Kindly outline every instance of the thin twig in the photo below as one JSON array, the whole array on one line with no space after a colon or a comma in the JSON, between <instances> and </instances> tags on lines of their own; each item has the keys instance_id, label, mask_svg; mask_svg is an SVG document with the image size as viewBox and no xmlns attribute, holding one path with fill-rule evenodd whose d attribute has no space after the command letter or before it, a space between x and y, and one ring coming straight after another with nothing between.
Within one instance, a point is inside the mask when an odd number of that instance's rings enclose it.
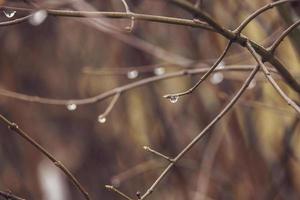
<instances>
[{"instance_id":1,"label":"thin twig","mask_svg":"<svg viewBox=\"0 0 300 200\"><path fill-rule=\"evenodd\" d=\"M133 199L122 192L113 186L109 185L105 185L105 188L114 192L117 193L117 194L125 199L129 200L133 200Z\"/></svg>"},{"instance_id":2,"label":"thin twig","mask_svg":"<svg viewBox=\"0 0 300 200\"><path fill-rule=\"evenodd\" d=\"M193 27L202 28L206 30L214 31L214 29L206 23L199 21L201 22L196 22L192 21L194 20L171 17L155 15L144 14L121 12L117 12L95 11L80 11L66 10L46 9L47 13L50 15L55 16L68 17L91 18L105 17L108 18L130 18L134 17L135 20L148 21L152 22L156 22L168 24L179 25L189 26ZM30 12L35 10L36 9L26 8L16 7L4 6L0 6L0 8L13 10L20 11ZM13 24L16 24L16 20L13 20L5 22L0 22L0 26L5 26ZM19 20L18 24L19 23L28 20L26 19L22 19L24 20Z\"/></svg>"},{"instance_id":3,"label":"thin twig","mask_svg":"<svg viewBox=\"0 0 300 200\"><path fill-rule=\"evenodd\" d=\"M119 98L121 94L120 92L117 92L114 96L112 100L109 105L103 113L99 115L99 118L105 119L108 114L109 114Z\"/></svg>"},{"instance_id":4,"label":"thin twig","mask_svg":"<svg viewBox=\"0 0 300 200\"><path fill-rule=\"evenodd\" d=\"M24 200L26 199L17 196L9 192L0 191L0 196L1 196L7 200Z\"/></svg>"},{"instance_id":5,"label":"thin twig","mask_svg":"<svg viewBox=\"0 0 300 200\"><path fill-rule=\"evenodd\" d=\"M164 99L165 98L169 99L174 97L178 97L192 93L211 73L215 70L223 59L230 48L233 42L229 41L226 47L220 56L207 72L200 78L196 84L189 89L183 92L171 94L164 95Z\"/></svg>"},{"instance_id":6,"label":"thin twig","mask_svg":"<svg viewBox=\"0 0 300 200\"><path fill-rule=\"evenodd\" d=\"M200 74L207 72L211 68L201 68L199 69L188 69L177 71L178 72L167 73L163 75L154 76L133 82L113 89L92 97L81 99L58 99L46 98L35 96L27 95L2 89L0 87L0 95L3 96L20 100L28 102L43 104L52 105L63 106L67 106L71 102L77 106L82 105L90 104L102 101L103 100L115 95L116 93L120 93L128 91L137 87L140 87L144 85L162 80L184 76ZM223 72L237 71L240 72L247 72L253 70L254 66L247 66L243 67L237 66L230 66L232 67L220 68L215 69L214 73L222 71ZM272 72L277 73L277 71L273 69L270 69Z\"/></svg>"},{"instance_id":7,"label":"thin twig","mask_svg":"<svg viewBox=\"0 0 300 200\"><path fill-rule=\"evenodd\" d=\"M276 49L288 34L295 28L299 25L300 25L300 20L297 21L289 27L283 32L282 33L274 42L269 48L269 51L272 53L270 54L274 54L274 53Z\"/></svg>"},{"instance_id":8,"label":"thin twig","mask_svg":"<svg viewBox=\"0 0 300 200\"><path fill-rule=\"evenodd\" d=\"M113 176L110 181L113 186L117 187L123 182L131 178L142 174L154 169L163 168L165 164L154 159L152 160L148 160L138 164L120 173Z\"/></svg>"},{"instance_id":9,"label":"thin twig","mask_svg":"<svg viewBox=\"0 0 300 200\"><path fill-rule=\"evenodd\" d=\"M130 20L131 18L130 22L130 26L127 26L125 29L130 32L132 31L134 27L134 23L135 19L133 13L131 12L127 3L126 0L121 0L125 8L126 13L131 15Z\"/></svg>"},{"instance_id":10,"label":"thin twig","mask_svg":"<svg viewBox=\"0 0 300 200\"><path fill-rule=\"evenodd\" d=\"M266 77L271 84L274 88L287 103L290 106L295 109L298 115L300 114L300 109L298 105L284 93L276 82L271 75L271 74L268 69L262 61L258 54L255 51L249 42L247 42L247 47L250 53L252 54L256 61L261 67Z\"/></svg>"},{"instance_id":11,"label":"thin twig","mask_svg":"<svg viewBox=\"0 0 300 200\"><path fill-rule=\"evenodd\" d=\"M124 17L129 18L133 16L136 19L146 20L167 23L171 23L181 25L195 26L200 25L199 28L202 28L216 32L228 39L238 43L242 46L244 46L246 41L249 40L254 48L257 52L264 60L269 62L275 67L292 89L299 93L300 93L300 86L298 83L289 72L277 58L273 56L270 52L263 47L259 45L255 42L239 34L236 34L232 31L228 30L224 28L220 25L213 19L205 13L197 8L193 5L188 2L181 0L168 0L197 16L205 20L209 24L196 22L192 20L184 21L186 20L179 19L160 16L153 16L138 14L132 14L116 12L99 12L79 11L57 10L47 10L50 15L60 16L77 17L97 17L103 16L107 17L124 18ZM8 8L16 10L30 11L31 9L26 8L6 7L2 6L1 8ZM275 4L275 6L279 4Z\"/></svg>"},{"instance_id":12,"label":"thin twig","mask_svg":"<svg viewBox=\"0 0 300 200\"><path fill-rule=\"evenodd\" d=\"M178 6L194 15L196 15L202 19L214 28L217 33L218 33L229 40L231 40L236 43L237 43L243 47L245 47L247 41L249 41L257 53L261 56L263 60L272 64L278 71L289 86L295 91L299 94L300 94L300 85L294 78L291 74L283 65L280 61L265 48L258 44L254 41L241 34L238 34L223 27L212 18L206 13L201 10L194 7L194 5L186 1L182 0L168 0ZM278 7L278 4L273 5Z\"/></svg>"},{"instance_id":13,"label":"thin twig","mask_svg":"<svg viewBox=\"0 0 300 200\"><path fill-rule=\"evenodd\" d=\"M280 0L268 4L264 6L257 10L246 18L234 31L234 33L239 34L240 34L245 27L254 19L259 15L264 12L275 7L285 3L291 2L296 0Z\"/></svg>"},{"instance_id":14,"label":"thin twig","mask_svg":"<svg viewBox=\"0 0 300 200\"><path fill-rule=\"evenodd\" d=\"M174 163L174 160L168 156L165 155L147 146L142 147L144 148L144 150L148 151L155 155L160 157L172 163L173 161Z\"/></svg>"},{"instance_id":15,"label":"thin twig","mask_svg":"<svg viewBox=\"0 0 300 200\"><path fill-rule=\"evenodd\" d=\"M177 162L197 143L217 122L228 112L246 90L253 78L254 78L260 67L258 64L252 71L239 90L234 96L231 100L221 112L201 131L184 149L174 158L174 162L170 163L160 175L154 182L151 186L144 194L141 199L145 199L153 192L156 187L160 182L167 174L176 163Z\"/></svg>"},{"instance_id":16,"label":"thin twig","mask_svg":"<svg viewBox=\"0 0 300 200\"><path fill-rule=\"evenodd\" d=\"M16 133L23 138L33 146L40 152L45 156L51 161L55 164L54 165L60 169L83 195L85 199L90 200L89 194L87 192L80 183L70 171L59 161L49 152L43 147L33 139L24 131L20 128L18 126L16 123L12 122L5 117L1 114L0 115L0 121L9 127L8 128L8 129Z\"/></svg>"},{"instance_id":17,"label":"thin twig","mask_svg":"<svg viewBox=\"0 0 300 200\"><path fill-rule=\"evenodd\" d=\"M23 17L21 17L16 19L3 22L0 22L0 27L3 26L15 25L16 24L23 23L23 22L28 20L33 14L29 14L31 15L27 15Z\"/></svg>"}]
</instances>

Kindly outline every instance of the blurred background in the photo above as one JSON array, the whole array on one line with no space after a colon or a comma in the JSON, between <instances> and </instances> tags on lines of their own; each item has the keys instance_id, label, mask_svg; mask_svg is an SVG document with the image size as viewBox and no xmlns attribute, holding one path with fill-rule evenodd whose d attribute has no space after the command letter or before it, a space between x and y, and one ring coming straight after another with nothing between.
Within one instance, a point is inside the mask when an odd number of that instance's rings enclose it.
<instances>
[{"instance_id":1,"label":"blurred background","mask_svg":"<svg viewBox=\"0 0 300 200\"><path fill-rule=\"evenodd\" d=\"M53 105L34 103L6 96L10 91L28 95L57 99L84 99L136 81L181 70L184 66L168 62L124 42L114 35L107 33L79 18L53 16L42 11L38 19L30 19L18 24L0 27L0 112L18 125L63 163L79 180L89 193L92 199L121 199L116 194L105 189L104 184L111 184L134 198L137 191L144 193L166 166L168 162L144 150L142 146L148 146L170 157L176 156L218 113L226 105L250 72L219 72L212 75L192 94L182 97L175 103L170 103L163 95L189 89L202 75L185 76L149 83L122 93L112 110L106 117L105 123L100 123L98 117L108 106L112 98L86 105ZM238 199L300 199L300 184L299 119L293 109L286 104L260 73L231 110L169 173L158 186L149 199L185 200ZM1 124L0 129L0 190L10 192L26 199L59 200L84 199L72 184L57 168L30 144ZM185 59L198 63L189 67L210 67L226 46L227 41L218 34L198 28L135 20L133 31L121 33L131 38L139 38L167 51L179 59ZM296 15L299 4L281 6L266 12L250 23L243 33L266 48L293 22L300 17ZM234 29L251 13L271 1L247 0L213 1L203 0L201 7L226 28ZM131 12L194 19L191 15L164 0L126 0ZM280 46L275 54L294 76L299 77L299 60L300 41L298 28ZM254 60L247 51L234 44L219 67L254 65ZM88 0L88 4L98 11L126 11L121 0L100 1ZM1 22L13 20L27 15L31 12L1 8L0 17ZM79 9L69 2L56 4L52 1L35 1L35 7L60 9ZM131 23L129 19L101 19L122 30ZM296 101L300 100L298 95L288 88L279 76L273 75L287 94ZM2 6L32 7L29 1L2 1Z\"/></svg>"}]
</instances>

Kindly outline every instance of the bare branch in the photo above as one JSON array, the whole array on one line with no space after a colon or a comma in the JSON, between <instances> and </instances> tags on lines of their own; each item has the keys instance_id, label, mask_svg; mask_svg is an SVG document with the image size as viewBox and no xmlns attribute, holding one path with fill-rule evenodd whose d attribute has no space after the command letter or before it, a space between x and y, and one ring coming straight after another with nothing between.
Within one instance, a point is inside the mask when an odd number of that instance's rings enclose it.
<instances>
[{"instance_id":1,"label":"bare branch","mask_svg":"<svg viewBox=\"0 0 300 200\"><path fill-rule=\"evenodd\" d=\"M296 0L278 0L280 1L273 2L266 5L257 10L246 18L234 31L235 32L233 33L240 34L245 27L254 19L259 15L264 12L275 7L285 3L292 2Z\"/></svg>"},{"instance_id":2,"label":"bare branch","mask_svg":"<svg viewBox=\"0 0 300 200\"><path fill-rule=\"evenodd\" d=\"M148 151L155 155L160 157L172 163L173 161L174 163L174 159L171 158L155 150L154 150L151 148L147 146L142 147L144 148L144 150Z\"/></svg>"},{"instance_id":3,"label":"bare branch","mask_svg":"<svg viewBox=\"0 0 300 200\"><path fill-rule=\"evenodd\" d=\"M299 84L293 77L290 73L277 58L272 55L269 51L260 45L253 41L247 38L246 36L235 33L225 28L224 28L220 25L213 19L204 12L196 8L190 3L186 1L180 0L168 0L171 2L175 4L194 15L198 16L214 28L217 33L230 40L239 44L243 47L245 47L247 41L249 41L257 53L261 56L263 60L272 64L278 71L290 87L299 94L300 94L300 86Z\"/></svg>"},{"instance_id":4,"label":"bare branch","mask_svg":"<svg viewBox=\"0 0 300 200\"><path fill-rule=\"evenodd\" d=\"M265 75L268 80L274 88L287 103L290 106L295 109L298 115L300 114L300 109L298 105L284 93L275 81L271 75L271 74L265 65L262 61L258 54L257 54L253 48L250 43L247 42L247 47L250 52L253 56L257 62L262 68Z\"/></svg>"},{"instance_id":5,"label":"bare branch","mask_svg":"<svg viewBox=\"0 0 300 200\"><path fill-rule=\"evenodd\" d=\"M170 94L164 95L164 98L170 99L176 97L178 97L192 93L211 73L216 69L219 64L223 59L230 48L230 47L232 43L233 42L229 41L226 47L221 55L212 66L199 80L196 84L189 89L185 91L180 93Z\"/></svg>"},{"instance_id":6,"label":"bare branch","mask_svg":"<svg viewBox=\"0 0 300 200\"><path fill-rule=\"evenodd\" d=\"M177 162L198 142L222 117L228 112L237 101L240 97L245 91L250 83L252 81L256 74L259 70L260 66L258 64L252 71L251 73L241 87L231 100L221 112L201 131L184 149L174 158L174 162L170 163L155 181L142 197L141 199L145 199L153 192L156 187L172 168L175 164Z\"/></svg>"},{"instance_id":7,"label":"bare branch","mask_svg":"<svg viewBox=\"0 0 300 200\"><path fill-rule=\"evenodd\" d=\"M0 114L0 121L4 124L8 126L8 129L16 133L23 138L33 146L40 152L45 156L51 161L53 162L55 166L59 168L74 185L83 195L85 199L90 200L89 194L87 192L80 183L68 169L50 153L43 147L33 139L24 131L20 128L19 128L17 124L8 120L7 118Z\"/></svg>"},{"instance_id":8,"label":"bare branch","mask_svg":"<svg viewBox=\"0 0 300 200\"><path fill-rule=\"evenodd\" d=\"M121 0L125 8L125 10L127 14L131 14L132 16L131 15L130 25L125 28L127 31L131 32L133 30L134 26L134 19L135 19L132 13L129 8L128 4L127 4L126 0Z\"/></svg>"},{"instance_id":9,"label":"bare branch","mask_svg":"<svg viewBox=\"0 0 300 200\"><path fill-rule=\"evenodd\" d=\"M27 15L23 17L8 21L2 22L0 22L0 27L3 26L15 25L16 24L22 23L28 20L32 15L32 14L28 15Z\"/></svg>"},{"instance_id":10,"label":"bare branch","mask_svg":"<svg viewBox=\"0 0 300 200\"><path fill-rule=\"evenodd\" d=\"M105 188L112 191L116 193L121 197L128 200L133 200L133 199L122 192L113 186L109 185L105 185Z\"/></svg>"},{"instance_id":11,"label":"bare branch","mask_svg":"<svg viewBox=\"0 0 300 200\"><path fill-rule=\"evenodd\" d=\"M120 92L117 92L113 98L109 105L103 113L98 116L98 120L100 123L104 123L106 121L106 117L110 112L116 103L119 98L121 94Z\"/></svg>"},{"instance_id":12,"label":"bare branch","mask_svg":"<svg viewBox=\"0 0 300 200\"><path fill-rule=\"evenodd\" d=\"M155 22L170 24L177 25L192 26L190 27L204 28L202 29L213 31L214 29L206 23L199 21L201 22L196 22L192 21L194 20L171 17L155 15L141 14L135 13L129 12L131 13L123 12L116 12L94 11L80 11L66 10L62 10L46 9L49 15L55 16L68 17L91 18L105 17L108 18L130 18L134 17L135 20L137 20ZM15 7L3 6L0 7L0 8L13 10L20 11L30 12L35 10L35 9ZM4 22L0 22L0 26L5 26L13 24L16 24L15 20L11 20L11 21ZM26 19L22 19L24 20L19 20L18 24L19 23L26 21Z\"/></svg>"},{"instance_id":13,"label":"bare branch","mask_svg":"<svg viewBox=\"0 0 300 200\"><path fill-rule=\"evenodd\" d=\"M228 39L238 43L242 46L244 46L246 41L249 40L257 53L262 57L264 61L268 61L275 67L292 89L299 93L300 93L300 86L290 73L285 68L280 61L276 58L267 50L253 41L245 37L235 33L222 27L214 20L204 12L198 9L193 5L185 1L179 0L168 0L197 16L205 20L209 25L203 23L196 22L192 20L185 20L174 18L137 14L131 15L133 14L114 12L103 12L79 11L71 11L51 10L47 10L49 14L58 16L89 17L96 17L102 16L120 18L129 18L133 16L136 19L146 20L167 23L171 23L181 25L196 26L201 24L201 28L208 29L216 32L220 34ZM8 8L16 10L30 11L31 9L24 8L6 7L0 7L3 8ZM273 6L279 5L278 3Z\"/></svg>"},{"instance_id":14,"label":"bare branch","mask_svg":"<svg viewBox=\"0 0 300 200\"><path fill-rule=\"evenodd\" d=\"M282 33L276 40L269 48L269 51L272 53L270 54L274 54L274 53L276 49L288 34L298 26L299 26L300 22L300 20L297 21L289 27L283 32Z\"/></svg>"},{"instance_id":15,"label":"bare branch","mask_svg":"<svg viewBox=\"0 0 300 200\"><path fill-rule=\"evenodd\" d=\"M130 90L144 85L162 80L184 76L200 74L204 73L210 70L210 68L201 68L199 69L187 69L161 75L151 77L140 80L118 87L100 94L92 97L81 99L66 99L68 100L61 99L57 99L45 98L36 96L32 96L19 93L6 90L0 88L0 95L3 96L20 100L34 103L54 105L61 106L66 106L70 104L70 102L78 106L83 105L99 102L110 97L116 95L114 94L125 92ZM244 67L236 66L229 66L225 68L216 68L213 73L221 71L223 72L232 71L243 72L247 72L253 70L254 66L242 66ZM272 72L277 73L277 71L273 69L270 69Z\"/></svg>"},{"instance_id":16,"label":"bare branch","mask_svg":"<svg viewBox=\"0 0 300 200\"><path fill-rule=\"evenodd\" d=\"M7 200L24 200L26 199L17 196L9 192L0 191L0 196L1 196Z\"/></svg>"}]
</instances>

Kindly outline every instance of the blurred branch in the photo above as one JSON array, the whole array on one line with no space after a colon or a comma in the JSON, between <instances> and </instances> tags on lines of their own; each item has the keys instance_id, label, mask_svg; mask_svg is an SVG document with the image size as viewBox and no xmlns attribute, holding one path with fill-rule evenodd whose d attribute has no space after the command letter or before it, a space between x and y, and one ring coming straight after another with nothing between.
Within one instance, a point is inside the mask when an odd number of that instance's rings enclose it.
<instances>
[{"instance_id":1,"label":"blurred branch","mask_svg":"<svg viewBox=\"0 0 300 200\"><path fill-rule=\"evenodd\" d=\"M51 161L52 161L54 165L62 171L66 176L74 185L83 195L85 199L90 200L89 194L87 192L80 183L68 169L59 161L49 152L43 147L33 139L24 131L20 128L18 126L16 123L12 122L2 115L0 113L0 120L3 124L7 125L8 129L16 133L23 138L28 142L46 157Z\"/></svg>"},{"instance_id":2,"label":"blurred branch","mask_svg":"<svg viewBox=\"0 0 300 200\"><path fill-rule=\"evenodd\" d=\"M23 198L19 197L15 195L10 192L8 192L0 191L0 196L1 196L7 200L26 200Z\"/></svg>"},{"instance_id":3,"label":"blurred branch","mask_svg":"<svg viewBox=\"0 0 300 200\"><path fill-rule=\"evenodd\" d=\"M121 94L120 92L117 92L108 106L104 112L98 116L98 120L101 122L105 122L106 121L106 117L111 111L114 106L118 100Z\"/></svg>"},{"instance_id":4,"label":"blurred branch","mask_svg":"<svg viewBox=\"0 0 300 200\"><path fill-rule=\"evenodd\" d=\"M0 22L0 27L3 26L15 25L16 24L22 23L28 20L32 15L32 14L28 15L27 15L23 17L8 21L2 22Z\"/></svg>"},{"instance_id":5,"label":"blurred branch","mask_svg":"<svg viewBox=\"0 0 300 200\"><path fill-rule=\"evenodd\" d=\"M135 20L137 20L155 22L163 23L168 24L181 25L202 28L206 30L213 31L213 30L210 26L203 22L199 21L195 22L194 20L186 19L171 17L155 15L141 14L135 13L129 12L131 13L123 12L108 12L102 11L104 12L94 11L83 11L63 10L59 10L47 9L48 14L54 16L68 17L91 18L105 17L106 18L126 18L131 19L133 16ZM0 6L0 8L4 9L8 9L12 10L29 12L33 11L36 9L25 8L6 6ZM15 24L12 19L11 21L4 22L0 22L0 26L10 25L10 23ZM26 21L26 19L22 19L20 18L18 23Z\"/></svg>"},{"instance_id":6,"label":"blurred branch","mask_svg":"<svg viewBox=\"0 0 300 200\"><path fill-rule=\"evenodd\" d=\"M190 94L206 79L218 66L223 59L230 48L232 43L233 42L229 41L226 47L220 56L212 66L199 80L196 84L189 89L183 92L171 94L168 94L164 96L165 98L170 99L175 97L179 97L185 95Z\"/></svg>"},{"instance_id":7,"label":"blurred branch","mask_svg":"<svg viewBox=\"0 0 300 200\"><path fill-rule=\"evenodd\" d=\"M210 68L202 68L198 69L186 69L170 73L167 73L163 75L154 76L133 82L113 89L95 96L87 98L81 99L73 99L67 100L59 99L45 98L36 96L32 96L14 92L3 89L0 88L0 95L24 101L43 104L48 104L52 105L65 106L69 105L71 101L71 103L77 105L81 105L90 104L94 103L99 102L116 94L119 93L125 92L132 89L145 85L149 83L156 82L162 80L184 76L200 74L204 73L210 70ZM226 72L228 71L247 72L254 69L256 67L250 66L241 67L239 66L231 66L233 67L219 68L215 69L214 73L219 71ZM270 69L272 72L277 73L277 71L273 69Z\"/></svg>"}]
</instances>

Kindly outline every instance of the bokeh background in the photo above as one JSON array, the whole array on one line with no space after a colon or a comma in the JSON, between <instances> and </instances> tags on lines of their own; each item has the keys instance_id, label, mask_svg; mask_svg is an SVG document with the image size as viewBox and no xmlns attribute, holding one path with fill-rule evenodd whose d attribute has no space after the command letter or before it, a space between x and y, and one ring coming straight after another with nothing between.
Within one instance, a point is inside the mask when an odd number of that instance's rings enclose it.
<instances>
[{"instance_id":1,"label":"bokeh background","mask_svg":"<svg viewBox=\"0 0 300 200\"><path fill-rule=\"evenodd\" d=\"M67 110L67 105L61 106L33 103L0 95L0 113L15 122L70 169L94 199L120 199L116 194L105 189L104 184L112 184L134 198L137 191L145 192L168 163L164 160L144 150L143 146L150 146L154 149L171 157L177 155L214 117L226 104L241 85L249 72L221 72L210 77L192 94L181 98L174 104L162 97L164 94L182 91L190 87L199 79L200 75L180 77L151 83L128 91L122 94L104 123L98 123L98 115L104 112L111 99L87 105L79 106L73 111ZM299 137L300 127L295 113L266 81L260 73L231 111L182 159L151 195L150 199L180 200L221 199L300 199L300 160ZM29 95L58 99L81 99L97 95L117 87L162 73L167 73L181 70L182 66L168 63L141 50L129 45L77 18L48 16L42 24L35 26L27 21L19 24L0 27L0 91L7 90ZM39 152L22 138L7 129L5 125L0 125L0 190L9 191L26 199L60 200L83 199L81 195L57 168ZM124 34L131 37L137 37L182 57L198 62L197 67L210 66L222 52L227 42L224 38L212 32L196 28L135 20L133 32ZM296 13L299 7L295 4L268 11L249 24L243 33L266 47L272 43L289 24L298 17ZM248 0L213 1L204 0L201 7L225 27L233 29L252 12L270 1ZM164 0L147 1L143 0L126 0L132 12L185 18L192 19L191 15ZM299 62L300 38L297 29L280 46L276 54L296 78L300 76ZM224 67L234 65L241 66L256 64L248 52L237 45L233 45L222 64ZM124 11L124 6L120 0L100 1L91 0L86 1L98 11ZM279 76L273 76L290 97L299 102L299 96L289 89ZM48 6L59 9L74 9L70 2L59 6L38 0L36 5ZM131 22L127 19L105 19L110 23L122 29ZM1 22L25 16L28 12L18 11L11 19L6 17L2 8L0 14ZM5 6L31 7L22 1L0 1ZM129 79L127 75L134 70L139 72L137 78Z\"/></svg>"}]
</instances>

